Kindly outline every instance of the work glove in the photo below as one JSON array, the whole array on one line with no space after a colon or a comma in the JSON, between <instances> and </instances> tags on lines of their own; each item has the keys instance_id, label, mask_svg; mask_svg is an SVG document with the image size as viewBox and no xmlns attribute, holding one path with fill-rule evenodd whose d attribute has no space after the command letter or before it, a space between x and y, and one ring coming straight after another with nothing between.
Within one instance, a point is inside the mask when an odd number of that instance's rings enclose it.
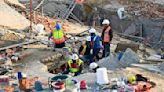
<instances>
[{"instance_id":1,"label":"work glove","mask_svg":"<svg viewBox=\"0 0 164 92\"><path fill-rule=\"evenodd\" d=\"M80 58L84 57L82 56L84 55L79 55Z\"/></svg>"},{"instance_id":2,"label":"work glove","mask_svg":"<svg viewBox=\"0 0 164 92\"><path fill-rule=\"evenodd\" d=\"M90 52L90 54L93 54L93 49L91 49Z\"/></svg>"}]
</instances>

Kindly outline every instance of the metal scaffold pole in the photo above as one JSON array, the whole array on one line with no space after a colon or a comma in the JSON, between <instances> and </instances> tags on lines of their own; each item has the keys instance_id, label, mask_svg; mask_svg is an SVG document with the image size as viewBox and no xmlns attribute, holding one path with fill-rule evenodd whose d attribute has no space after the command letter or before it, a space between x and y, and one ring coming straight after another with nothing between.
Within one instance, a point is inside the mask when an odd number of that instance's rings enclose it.
<instances>
[{"instance_id":1,"label":"metal scaffold pole","mask_svg":"<svg viewBox=\"0 0 164 92\"><path fill-rule=\"evenodd\" d=\"M31 34L32 28L32 0L30 0L30 29L29 33Z\"/></svg>"}]
</instances>

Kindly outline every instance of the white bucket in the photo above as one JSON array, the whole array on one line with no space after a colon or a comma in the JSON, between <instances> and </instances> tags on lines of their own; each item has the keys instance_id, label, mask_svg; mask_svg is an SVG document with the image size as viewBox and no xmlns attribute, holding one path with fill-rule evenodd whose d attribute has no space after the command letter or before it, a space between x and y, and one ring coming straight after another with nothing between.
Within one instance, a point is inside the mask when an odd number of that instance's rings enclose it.
<instances>
[{"instance_id":1,"label":"white bucket","mask_svg":"<svg viewBox=\"0 0 164 92\"><path fill-rule=\"evenodd\" d=\"M107 69L105 68L98 68L96 73L97 77L97 82L99 85L108 84L109 82L107 73Z\"/></svg>"}]
</instances>

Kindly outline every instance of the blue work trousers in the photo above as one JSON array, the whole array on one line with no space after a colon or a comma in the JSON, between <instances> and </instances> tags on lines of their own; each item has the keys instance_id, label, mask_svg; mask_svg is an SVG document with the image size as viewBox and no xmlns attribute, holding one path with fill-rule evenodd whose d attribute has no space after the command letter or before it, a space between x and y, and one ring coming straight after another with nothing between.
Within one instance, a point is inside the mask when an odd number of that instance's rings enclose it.
<instances>
[{"instance_id":1,"label":"blue work trousers","mask_svg":"<svg viewBox=\"0 0 164 92\"><path fill-rule=\"evenodd\" d=\"M110 55L110 43L104 43L103 45L104 47L103 54L102 58L107 57Z\"/></svg>"}]
</instances>

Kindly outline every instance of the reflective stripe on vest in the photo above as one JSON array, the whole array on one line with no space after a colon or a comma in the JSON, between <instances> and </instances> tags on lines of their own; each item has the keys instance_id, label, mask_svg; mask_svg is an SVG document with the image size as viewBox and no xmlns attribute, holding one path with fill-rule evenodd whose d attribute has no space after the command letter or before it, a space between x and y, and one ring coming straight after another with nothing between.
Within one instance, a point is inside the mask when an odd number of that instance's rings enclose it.
<instances>
[{"instance_id":1,"label":"reflective stripe on vest","mask_svg":"<svg viewBox=\"0 0 164 92\"><path fill-rule=\"evenodd\" d=\"M64 42L65 42L64 34L62 30L56 30L56 28L53 32L54 43L56 44L60 44Z\"/></svg>"},{"instance_id":2,"label":"reflective stripe on vest","mask_svg":"<svg viewBox=\"0 0 164 92\"><path fill-rule=\"evenodd\" d=\"M109 27L105 30L104 35L104 40L102 41L106 42L110 42L110 34L109 36L110 27Z\"/></svg>"},{"instance_id":3,"label":"reflective stripe on vest","mask_svg":"<svg viewBox=\"0 0 164 92\"><path fill-rule=\"evenodd\" d=\"M68 64L70 68L69 67L70 72L74 73L79 71L79 68L72 68L71 64L74 62L71 60L70 61L69 59ZM83 62L83 61L79 59L78 63L78 67L80 67L80 66Z\"/></svg>"},{"instance_id":4,"label":"reflective stripe on vest","mask_svg":"<svg viewBox=\"0 0 164 92\"><path fill-rule=\"evenodd\" d=\"M86 51L87 46L85 45L83 45L83 49L81 53L83 56Z\"/></svg>"}]
</instances>

